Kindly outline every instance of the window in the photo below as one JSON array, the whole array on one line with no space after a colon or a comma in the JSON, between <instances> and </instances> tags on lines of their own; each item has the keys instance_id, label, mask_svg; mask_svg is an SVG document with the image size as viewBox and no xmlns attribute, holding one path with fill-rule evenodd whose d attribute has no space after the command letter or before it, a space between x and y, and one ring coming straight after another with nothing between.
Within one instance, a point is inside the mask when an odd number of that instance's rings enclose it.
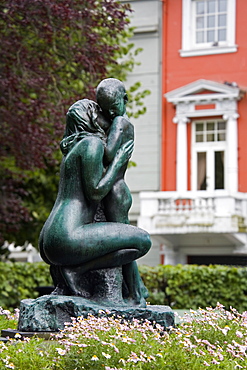
<instances>
[{"instance_id":1,"label":"window","mask_svg":"<svg viewBox=\"0 0 247 370\"><path fill-rule=\"evenodd\" d=\"M227 40L227 0L198 0L194 1L195 11L195 44L210 44L214 46L217 46L219 42Z\"/></svg>"},{"instance_id":2,"label":"window","mask_svg":"<svg viewBox=\"0 0 247 370\"><path fill-rule=\"evenodd\" d=\"M235 0L183 0L183 21L182 48L180 51L181 56L201 55L234 52L238 49L235 44Z\"/></svg>"},{"instance_id":3,"label":"window","mask_svg":"<svg viewBox=\"0 0 247 370\"><path fill-rule=\"evenodd\" d=\"M225 189L225 162L226 140L226 122L222 120L202 120L194 122L193 158L194 166L193 172L194 176L192 183L194 180L193 188L196 190L207 190L212 191Z\"/></svg>"},{"instance_id":4,"label":"window","mask_svg":"<svg viewBox=\"0 0 247 370\"><path fill-rule=\"evenodd\" d=\"M241 90L218 82L200 79L165 94L168 102L173 103L176 107L176 112L173 121L177 126L176 159L176 187L177 191L182 192L187 190L189 185L192 191L203 190L212 191L217 190L217 194L222 193L233 193L238 191L238 109L238 105L237 101L241 99L242 95ZM191 136L187 137L186 122L191 122ZM188 151L188 143L192 145ZM188 158L188 154L191 154L191 158Z\"/></svg>"},{"instance_id":5,"label":"window","mask_svg":"<svg viewBox=\"0 0 247 370\"><path fill-rule=\"evenodd\" d=\"M225 141L226 139L226 124L225 122L220 120L214 121L208 120L210 121L198 122L200 123L195 123L195 131L196 129L195 136L195 142L206 142L221 141Z\"/></svg>"}]
</instances>

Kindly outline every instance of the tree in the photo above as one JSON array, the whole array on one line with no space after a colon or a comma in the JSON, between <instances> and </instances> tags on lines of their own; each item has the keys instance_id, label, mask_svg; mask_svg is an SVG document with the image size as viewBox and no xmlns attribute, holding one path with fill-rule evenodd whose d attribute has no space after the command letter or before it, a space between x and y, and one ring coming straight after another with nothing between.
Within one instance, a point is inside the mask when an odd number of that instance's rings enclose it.
<instances>
[{"instance_id":1,"label":"tree","mask_svg":"<svg viewBox=\"0 0 247 370\"><path fill-rule=\"evenodd\" d=\"M128 15L130 10L129 5L112 0L3 0L0 5L1 48L0 73L0 115L1 119L0 142L0 185L1 189L0 202L0 243L8 236L12 241L17 237L25 240L27 229L30 236L29 240L35 239L30 230L30 226L44 221L50 209L49 191L55 192L56 185L59 159L58 144L63 134L66 110L75 101L84 97L94 99L94 88L102 78L112 76L124 79L134 65L133 44L126 43L130 35ZM44 207L38 215L34 207ZM137 98L137 105L140 104L140 94Z\"/></svg>"}]
</instances>

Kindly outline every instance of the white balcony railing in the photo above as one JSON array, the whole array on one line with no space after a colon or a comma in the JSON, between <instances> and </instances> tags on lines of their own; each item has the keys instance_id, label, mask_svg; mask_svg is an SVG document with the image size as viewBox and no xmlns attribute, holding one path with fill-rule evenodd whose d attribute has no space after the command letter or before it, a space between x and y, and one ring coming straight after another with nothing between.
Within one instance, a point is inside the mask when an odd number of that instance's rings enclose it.
<instances>
[{"instance_id":1,"label":"white balcony railing","mask_svg":"<svg viewBox=\"0 0 247 370\"><path fill-rule=\"evenodd\" d=\"M181 194L174 192L142 192L140 195L141 210L138 225L146 229L151 233L172 233L203 232L247 232L247 197L245 193L237 193L233 195L224 194L219 192L214 194L208 194L205 192L192 192L188 191Z\"/></svg>"},{"instance_id":2,"label":"white balcony railing","mask_svg":"<svg viewBox=\"0 0 247 370\"><path fill-rule=\"evenodd\" d=\"M158 200L159 204L158 208L158 212L162 214L179 214L184 213L186 214L194 212L195 213L199 212L206 213L210 213L214 212L215 208L215 205L214 198L194 198L196 199L188 198L170 198L166 199L160 199Z\"/></svg>"}]
</instances>

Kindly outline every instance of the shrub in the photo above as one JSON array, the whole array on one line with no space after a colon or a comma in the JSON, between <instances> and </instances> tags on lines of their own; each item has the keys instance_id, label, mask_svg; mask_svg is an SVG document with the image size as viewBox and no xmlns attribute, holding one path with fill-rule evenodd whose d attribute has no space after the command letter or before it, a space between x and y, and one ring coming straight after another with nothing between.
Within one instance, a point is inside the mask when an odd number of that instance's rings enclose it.
<instances>
[{"instance_id":1,"label":"shrub","mask_svg":"<svg viewBox=\"0 0 247 370\"><path fill-rule=\"evenodd\" d=\"M243 267L242 268L236 267L216 265L205 266L187 265L178 265L174 266L160 265L155 267L141 266L139 267L143 280L150 293L148 300L152 304L168 305L177 309L196 309L200 307L205 307L210 306L215 307L217 302L221 302L226 308L233 307L240 311L247 310L247 268Z\"/></svg>"},{"instance_id":2,"label":"shrub","mask_svg":"<svg viewBox=\"0 0 247 370\"><path fill-rule=\"evenodd\" d=\"M196 309L200 307L204 308L208 306L216 307L217 302L221 302L227 309L234 307L241 312L247 310L247 268L243 267L239 268L235 267L215 265L207 266L185 265L169 266L163 265L153 267L143 266L139 266L140 273L150 294L148 300L151 304L168 305L175 309ZM52 285L52 281L50 275L49 266L43 262L29 263L19 262L5 263L0 261L0 305L5 309L11 309L18 308L21 300L27 298L36 298L38 295L37 287L42 286Z\"/></svg>"},{"instance_id":3,"label":"shrub","mask_svg":"<svg viewBox=\"0 0 247 370\"><path fill-rule=\"evenodd\" d=\"M52 285L49 269L48 265L42 262L31 263L17 262L12 262L8 263L0 262L0 306L5 309L7 308L12 310L15 308L19 307L20 301L26 298L36 298L38 295L37 287L42 286Z\"/></svg>"}]
</instances>

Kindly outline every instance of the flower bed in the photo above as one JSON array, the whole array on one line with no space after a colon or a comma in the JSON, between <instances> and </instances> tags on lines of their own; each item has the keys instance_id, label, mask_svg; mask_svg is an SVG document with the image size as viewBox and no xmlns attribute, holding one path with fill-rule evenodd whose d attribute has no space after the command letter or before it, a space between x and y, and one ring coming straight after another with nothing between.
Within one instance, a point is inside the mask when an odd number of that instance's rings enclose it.
<instances>
[{"instance_id":1,"label":"flower bed","mask_svg":"<svg viewBox=\"0 0 247 370\"><path fill-rule=\"evenodd\" d=\"M70 370L83 369L92 370L103 369L107 370L140 369L192 370L217 369L231 370L236 369L247 369L247 313L240 314L236 309L225 310L219 303L215 309L210 308L191 311L189 315L185 315L180 325L176 328L172 328L166 332L159 324L155 327L146 321L141 323L136 320L129 322L120 317L105 318L103 311L101 317L97 318L90 316L86 319L81 318L75 319L61 332L53 336L51 340L47 341L37 338L27 338L23 341L19 340L19 334L15 338L6 343L0 343L0 370L6 368L23 370L30 369L62 369ZM2 328L6 328L16 323L16 316L12 315L7 311L2 310L0 315Z\"/></svg>"}]
</instances>

